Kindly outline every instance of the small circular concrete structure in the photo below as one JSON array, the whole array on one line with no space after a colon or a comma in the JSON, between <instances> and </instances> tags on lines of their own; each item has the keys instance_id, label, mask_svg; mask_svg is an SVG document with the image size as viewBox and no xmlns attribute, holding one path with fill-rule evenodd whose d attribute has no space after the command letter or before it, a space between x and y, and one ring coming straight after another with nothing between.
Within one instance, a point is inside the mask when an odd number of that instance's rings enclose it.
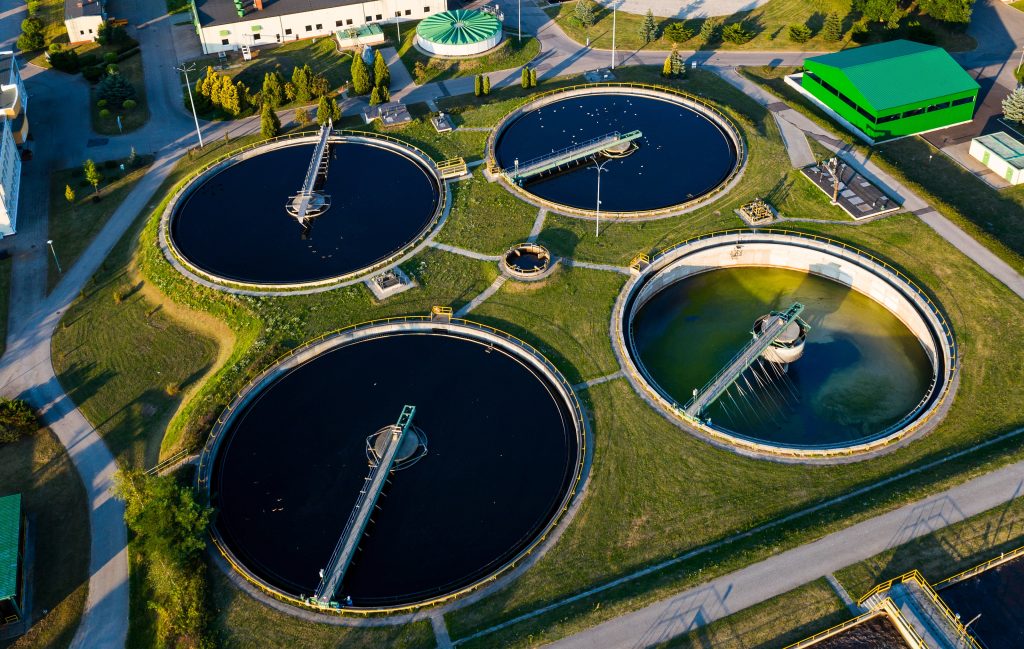
<instances>
[{"instance_id":1,"label":"small circular concrete structure","mask_svg":"<svg viewBox=\"0 0 1024 649\"><path fill-rule=\"evenodd\" d=\"M906 275L873 256L843 243L814 235L778 230L763 229L713 233L687 240L649 259L641 258L633 265L634 274L618 298L611 322L613 345L625 374L640 396L673 423L710 443L748 456L785 462L824 463L855 461L890 450L932 429L942 418L951 403L959 380L959 357L954 333L939 306ZM808 445L768 442L739 434L687 413L683 405L657 383L641 360L634 338L634 317L659 293L680 282L715 270L745 267L783 269L820 277L864 295L894 316L920 344L930 368L930 380L921 401L895 423L848 443ZM795 354L803 349L803 331L793 331L783 349L769 348L769 353ZM806 357L798 363L814 363L813 357Z\"/></svg>"},{"instance_id":2,"label":"small circular concrete structure","mask_svg":"<svg viewBox=\"0 0 1024 649\"><path fill-rule=\"evenodd\" d=\"M552 267L553 260L551 254L545 247L535 243L521 243L510 248L502 257L501 263L503 272L514 278L525 280L536 280L544 276Z\"/></svg>"},{"instance_id":3,"label":"small circular concrete structure","mask_svg":"<svg viewBox=\"0 0 1024 649\"><path fill-rule=\"evenodd\" d=\"M285 136L241 150L200 170L176 191L161 216L158 240L166 258L179 272L199 284L237 294L296 294L320 291L358 281L392 267L415 253L441 227L449 200L447 189L435 162L426 153L396 138L372 133L337 130L329 138L331 160L322 183L318 183L305 223L299 223L293 214L318 134Z\"/></svg>"},{"instance_id":4,"label":"small circular concrete structure","mask_svg":"<svg viewBox=\"0 0 1024 649\"><path fill-rule=\"evenodd\" d=\"M416 29L416 45L429 54L448 57L470 57L482 54L496 47L502 41L502 25L500 20L491 13L479 10L456 9L431 15L419 23Z\"/></svg>"},{"instance_id":5,"label":"small circular concrete structure","mask_svg":"<svg viewBox=\"0 0 1024 649\"><path fill-rule=\"evenodd\" d=\"M247 383L217 421L201 454L196 485L220 511L211 529L214 546L246 584L282 602L328 615L405 614L422 607L443 604L481 587L501 587L558 539L582 495L589 441L585 418L571 385L551 362L524 341L492 327L447 317L398 317L349 327L300 347ZM360 553L340 583L337 608L312 607L307 598L345 522L349 500L357 501L367 468L382 451L381 435L391 435L396 426L379 424L409 401L417 402L412 438L398 450L399 459L371 533L359 542ZM412 359L430 367L431 381L394 367ZM287 441L280 437L282 420L293 422ZM502 383L497 390L487 377ZM302 393L296 404L292 390ZM410 556L401 550L416 547Z\"/></svg>"}]
</instances>

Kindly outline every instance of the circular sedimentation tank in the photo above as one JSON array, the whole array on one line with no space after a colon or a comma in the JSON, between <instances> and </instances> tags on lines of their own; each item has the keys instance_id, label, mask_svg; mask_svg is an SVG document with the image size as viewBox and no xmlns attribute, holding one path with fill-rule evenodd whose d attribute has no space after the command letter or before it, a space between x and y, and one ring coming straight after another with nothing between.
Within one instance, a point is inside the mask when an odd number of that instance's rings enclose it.
<instances>
[{"instance_id":1,"label":"circular sedimentation tank","mask_svg":"<svg viewBox=\"0 0 1024 649\"><path fill-rule=\"evenodd\" d=\"M505 272L514 277L521 279L535 279L543 275L551 268L552 260L551 254L544 246L534 243L521 243L510 248L502 257L502 267Z\"/></svg>"},{"instance_id":2,"label":"circular sedimentation tank","mask_svg":"<svg viewBox=\"0 0 1024 649\"><path fill-rule=\"evenodd\" d=\"M334 599L345 609L387 612L443 601L493 579L536 548L566 512L582 477L585 437L581 411L569 384L548 361L526 344L500 331L461 321L438 323L426 318L408 318L354 327L303 349L261 375L226 410L202 456L199 478L218 514L212 530L216 544L240 572L263 589L298 604L314 592L367 477L368 459L383 452L383 441L406 404L415 405L415 440L399 449L401 465L390 477L368 529Z\"/></svg>"},{"instance_id":3,"label":"circular sedimentation tank","mask_svg":"<svg viewBox=\"0 0 1024 649\"><path fill-rule=\"evenodd\" d=\"M416 44L425 51L434 55L461 57L481 54L497 46L502 38L502 23L495 15L484 11L468 9L457 9L434 14L421 21L416 28Z\"/></svg>"},{"instance_id":4,"label":"circular sedimentation tank","mask_svg":"<svg viewBox=\"0 0 1024 649\"><path fill-rule=\"evenodd\" d=\"M493 168L501 170L507 187L531 201L565 214L592 217L596 214L598 178L600 174L600 218L639 218L665 216L686 211L720 194L736 181L746 160L743 138L735 125L713 107L689 95L652 86L595 84L547 93L511 112L498 124L488 142L488 158ZM624 137L638 130L641 135L628 141L619 141L597 152L524 178L517 176L560 151L575 151L614 133Z\"/></svg>"},{"instance_id":5,"label":"circular sedimentation tank","mask_svg":"<svg viewBox=\"0 0 1024 649\"><path fill-rule=\"evenodd\" d=\"M313 136L273 142L236 155L209 168L186 185L165 209L160 239L170 260L184 272L210 284L244 290L299 289L344 281L396 263L439 225L445 202L444 186L429 156L394 139L335 132L330 138L326 178L320 180L305 223L295 218L300 193L319 137Z\"/></svg>"},{"instance_id":6,"label":"circular sedimentation tank","mask_svg":"<svg viewBox=\"0 0 1024 649\"><path fill-rule=\"evenodd\" d=\"M712 234L678 245L659 255L628 283L617 305L614 326L617 350L632 384L666 415L684 428L715 443L755 456L810 461L860 457L922 433L938 422L955 389L958 365L955 338L940 309L909 278L854 248L817 237L777 231L741 232ZM741 351L795 303L804 307L767 349L746 358ZM728 388L702 409L700 395L714 393L712 387L726 373ZM730 366L741 371L719 373Z\"/></svg>"}]
</instances>

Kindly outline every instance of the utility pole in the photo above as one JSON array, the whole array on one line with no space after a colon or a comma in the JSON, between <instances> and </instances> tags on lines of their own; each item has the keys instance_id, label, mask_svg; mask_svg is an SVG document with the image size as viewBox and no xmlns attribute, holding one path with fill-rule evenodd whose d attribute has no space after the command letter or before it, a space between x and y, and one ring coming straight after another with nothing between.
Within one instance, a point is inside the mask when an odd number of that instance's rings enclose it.
<instances>
[{"instance_id":1,"label":"utility pole","mask_svg":"<svg viewBox=\"0 0 1024 649\"><path fill-rule=\"evenodd\" d=\"M191 90L191 85L188 76L188 72L195 70L195 64L194 63L187 67L184 65L174 68L183 73L185 78L186 86L190 101L200 148L204 146L193 97Z\"/></svg>"},{"instance_id":2,"label":"utility pole","mask_svg":"<svg viewBox=\"0 0 1024 649\"><path fill-rule=\"evenodd\" d=\"M600 212L601 204L600 194L601 180L601 174L606 171L605 167L610 160L606 160L602 163L596 163L594 169L598 172L597 183L596 212L595 233L595 237L599 237Z\"/></svg>"},{"instance_id":3,"label":"utility pole","mask_svg":"<svg viewBox=\"0 0 1024 649\"><path fill-rule=\"evenodd\" d=\"M612 58L611 69L614 70L616 66L616 55L615 51L616 47L616 5L614 0L613 1L613 24L612 47Z\"/></svg>"}]
</instances>

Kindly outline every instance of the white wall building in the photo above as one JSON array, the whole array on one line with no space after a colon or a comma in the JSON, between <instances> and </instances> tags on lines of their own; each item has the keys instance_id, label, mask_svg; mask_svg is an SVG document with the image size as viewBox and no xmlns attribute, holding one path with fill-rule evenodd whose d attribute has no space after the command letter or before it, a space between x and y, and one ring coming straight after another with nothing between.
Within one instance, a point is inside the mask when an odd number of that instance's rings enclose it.
<instances>
[{"instance_id":1,"label":"white wall building","mask_svg":"<svg viewBox=\"0 0 1024 649\"><path fill-rule=\"evenodd\" d=\"M373 23L390 23L396 21L417 20L447 9L447 0L372 0L364 2L357 0L191 0L193 18L204 54L235 50L242 45L261 46L314 37L333 36L336 32Z\"/></svg>"},{"instance_id":2,"label":"white wall building","mask_svg":"<svg viewBox=\"0 0 1024 649\"><path fill-rule=\"evenodd\" d=\"M99 28L107 19L105 8L102 0L64 0L64 7L65 18L64 23L71 43L91 42L97 39L99 32Z\"/></svg>"},{"instance_id":3,"label":"white wall building","mask_svg":"<svg viewBox=\"0 0 1024 649\"><path fill-rule=\"evenodd\" d=\"M1003 131L981 136L972 139L969 150L970 155L979 160L986 166L1012 185L1016 185L1024 182L1024 144Z\"/></svg>"},{"instance_id":4,"label":"white wall building","mask_svg":"<svg viewBox=\"0 0 1024 649\"><path fill-rule=\"evenodd\" d=\"M14 234L16 229L22 163L18 144L23 142L28 133L27 105L28 99L16 60L12 52L0 52L0 137L0 238Z\"/></svg>"}]
</instances>

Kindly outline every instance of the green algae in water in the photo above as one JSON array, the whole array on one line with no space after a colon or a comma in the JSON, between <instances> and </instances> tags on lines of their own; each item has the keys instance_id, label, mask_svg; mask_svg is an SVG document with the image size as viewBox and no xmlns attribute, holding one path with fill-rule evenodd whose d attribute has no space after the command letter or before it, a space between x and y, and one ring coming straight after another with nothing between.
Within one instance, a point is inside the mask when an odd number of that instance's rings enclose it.
<instances>
[{"instance_id":1,"label":"green algae in water","mask_svg":"<svg viewBox=\"0 0 1024 649\"><path fill-rule=\"evenodd\" d=\"M688 401L694 388L700 388L750 340L750 330L755 319L771 310L783 310L797 300L806 306L801 317L811 325L803 357L790 365L787 377L796 393L784 408L775 406L783 401L778 392L765 393L741 414L727 397L708 409L713 424L765 442L800 445L850 443L873 436L911 412L925 394L931 378L931 366L919 341L894 315L873 300L841 284L812 274L773 268L737 268L712 271L679 281L658 293L636 313L632 333L640 361L661 390L680 404Z\"/></svg>"}]
</instances>

